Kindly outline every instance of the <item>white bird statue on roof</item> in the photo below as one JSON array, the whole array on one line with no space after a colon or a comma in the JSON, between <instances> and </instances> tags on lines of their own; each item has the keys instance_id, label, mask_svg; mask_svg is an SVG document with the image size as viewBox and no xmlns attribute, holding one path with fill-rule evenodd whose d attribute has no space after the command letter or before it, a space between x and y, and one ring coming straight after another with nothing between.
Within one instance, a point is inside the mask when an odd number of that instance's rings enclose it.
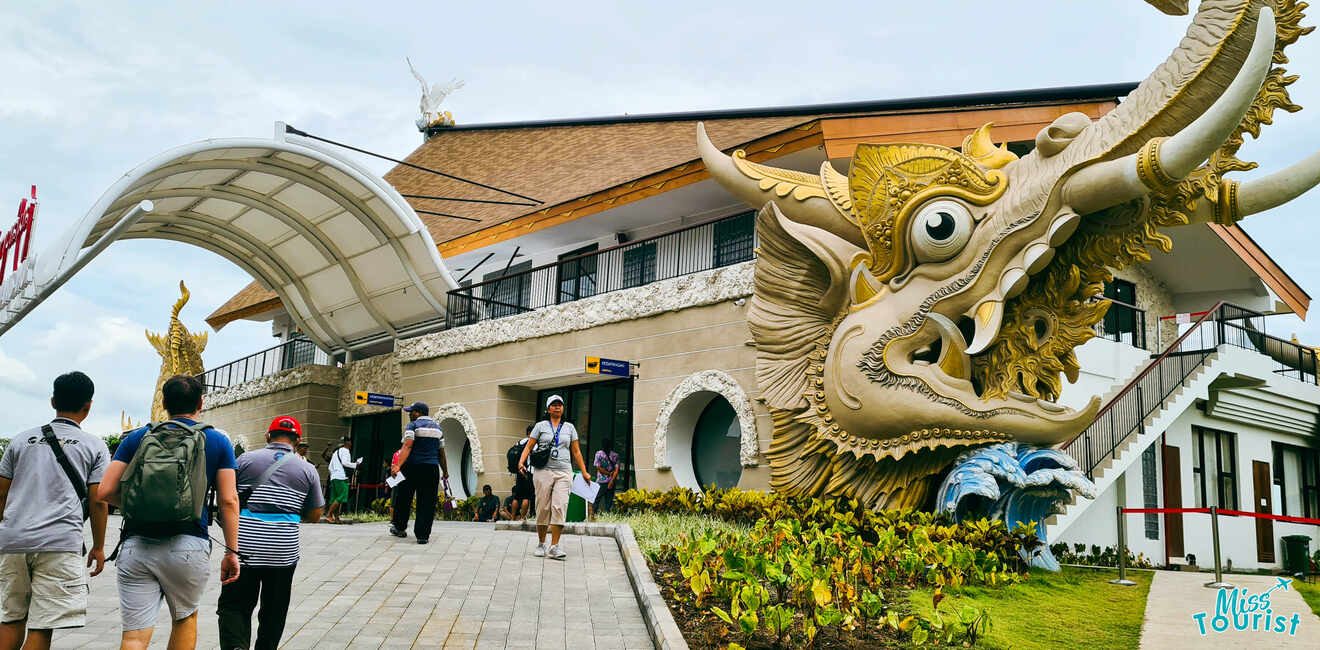
<instances>
[{"instance_id":1,"label":"white bird statue on roof","mask_svg":"<svg viewBox=\"0 0 1320 650\"><path fill-rule=\"evenodd\" d=\"M450 80L448 84L443 86L439 84L428 86L427 81L419 74L411 63L410 59L406 57L411 73L421 85L422 91L419 105L421 116L416 123L419 129L423 131L432 126L452 126L454 123L451 112L440 112L439 107L448 95L463 86L464 82L455 78Z\"/></svg>"}]
</instances>

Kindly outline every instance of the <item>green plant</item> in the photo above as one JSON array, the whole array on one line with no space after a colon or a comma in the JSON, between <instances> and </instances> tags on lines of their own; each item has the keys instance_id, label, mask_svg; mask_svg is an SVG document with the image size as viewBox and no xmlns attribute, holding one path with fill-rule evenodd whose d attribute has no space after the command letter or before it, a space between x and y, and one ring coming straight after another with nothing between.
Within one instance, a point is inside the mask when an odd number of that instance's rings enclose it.
<instances>
[{"instance_id":1,"label":"green plant","mask_svg":"<svg viewBox=\"0 0 1320 650\"><path fill-rule=\"evenodd\" d=\"M1073 544L1071 548L1065 543L1057 543L1049 546L1058 561L1063 564L1072 564L1088 566L1116 567L1118 563L1118 555L1117 550L1114 546L1102 548L1097 545L1091 545L1088 552L1087 546L1083 544ZM1130 549L1126 549L1126 565L1130 568L1141 568L1148 569L1153 568L1152 563L1142 554L1133 554Z\"/></svg>"}]
</instances>

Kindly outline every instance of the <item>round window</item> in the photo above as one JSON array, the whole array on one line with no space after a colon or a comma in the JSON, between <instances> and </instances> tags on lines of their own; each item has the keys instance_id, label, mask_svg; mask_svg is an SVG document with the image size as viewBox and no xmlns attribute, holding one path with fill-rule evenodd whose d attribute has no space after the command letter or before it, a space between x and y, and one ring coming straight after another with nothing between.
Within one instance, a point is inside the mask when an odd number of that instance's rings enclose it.
<instances>
[{"instance_id":1,"label":"round window","mask_svg":"<svg viewBox=\"0 0 1320 650\"><path fill-rule=\"evenodd\" d=\"M737 486L741 473L740 452L741 430L736 413L731 405L721 397L715 397L706 407L698 418L693 435L692 460L698 484L704 487L730 488Z\"/></svg>"}]
</instances>

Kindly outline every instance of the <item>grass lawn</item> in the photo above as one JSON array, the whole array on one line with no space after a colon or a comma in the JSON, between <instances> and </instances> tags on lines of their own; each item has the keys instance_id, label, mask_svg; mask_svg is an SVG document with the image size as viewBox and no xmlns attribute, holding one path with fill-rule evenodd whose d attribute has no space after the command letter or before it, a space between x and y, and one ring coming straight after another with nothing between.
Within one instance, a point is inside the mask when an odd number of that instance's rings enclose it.
<instances>
[{"instance_id":1,"label":"grass lawn","mask_svg":"<svg viewBox=\"0 0 1320 650\"><path fill-rule=\"evenodd\" d=\"M657 553L663 544L674 545L679 541L680 534L685 534L690 538L702 535L707 531L713 532L746 530L746 527L699 515L687 514L663 514L651 512L646 512L633 515L617 515L610 513L601 514L596 521L606 523L628 523L632 528L640 549L649 557Z\"/></svg>"},{"instance_id":2,"label":"grass lawn","mask_svg":"<svg viewBox=\"0 0 1320 650\"><path fill-rule=\"evenodd\" d=\"M991 632L977 647L1009 649L1100 648L1106 649L1137 648L1152 575L1150 571L1129 571L1128 577L1139 584L1133 588L1107 584L1118 575L1114 570L1094 570L1065 567L1058 573L1033 570L1030 579L1018 585L995 587L965 587L946 590L946 603L941 603L941 611L957 612L965 603L989 613L992 625ZM931 588L913 591L909 596L915 611L927 612L931 611Z\"/></svg>"},{"instance_id":3,"label":"grass lawn","mask_svg":"<svg viewBox=\"0 0 1320 650\"><path fill-rule=\"evenodd\" d=\"M1301 595L1314 614L1320 617L1320 583L1304 583L1294 579L1292 584L1300 595Z\"/></svg>"}]
</instances>

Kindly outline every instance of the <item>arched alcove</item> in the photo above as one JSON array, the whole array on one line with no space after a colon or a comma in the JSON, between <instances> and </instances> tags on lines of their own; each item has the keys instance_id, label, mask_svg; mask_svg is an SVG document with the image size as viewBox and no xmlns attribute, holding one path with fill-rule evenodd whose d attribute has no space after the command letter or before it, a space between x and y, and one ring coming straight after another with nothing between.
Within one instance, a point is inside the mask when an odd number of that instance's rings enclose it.
<instances>
[{"instance_id":1,"label":"arched alcove","mask_svg":"<svg viewBox=\"0 0 1320 650\"><path fill-rule=\"evenodd\" d=\"M728 425L736 428L736 464L742 467L756 466L759 452L754 413L751 402L739 384L726 373L718 370L707 370L692 374L673 389L661 405L655 436L656 469L671 469L675 480L680 486L701 490L693 457L694 443L699 422L712 404L717 399L732 412Z\"/></svg>"}]
</instances>

